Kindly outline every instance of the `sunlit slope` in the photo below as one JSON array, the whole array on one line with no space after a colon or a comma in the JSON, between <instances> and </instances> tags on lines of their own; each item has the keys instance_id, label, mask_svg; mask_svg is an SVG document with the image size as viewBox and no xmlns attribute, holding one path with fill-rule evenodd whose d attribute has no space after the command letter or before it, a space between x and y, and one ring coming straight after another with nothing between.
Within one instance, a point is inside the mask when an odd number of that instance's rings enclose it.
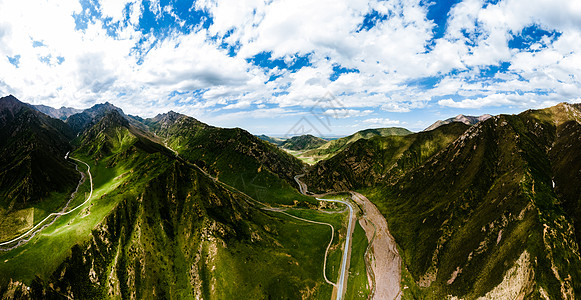
<instances>
[{"instance_id":1,"label":"sunlit slope","mask_svg":"<svg viewBox=\"0 0 581 300\"><path fill-rule=\"evenodd\" d=\"M128 124L121 114L111 111L81 137L80 148L72 155L90 164L94 183L93 199L76 212L61 218L24 246L0 254L0 296L15 290L18 295L36 298L184 298L224 299L299 298L329 299L333 288L322 277L325 248L330 238L330 231L328 227L292 219L275 212L266 212L256 207L254 200L215 181L188 163L181 160L146 133ZM340 227L342 215L321 214L320 219ZM88 190L85 183L82 195ZM83 202L82 196L75 203Z\"/></svg>"},{"instance_id":2,"label":"sunlit slope","mask_svg":"<svg viewBox=\"0 0 581 300\"><path fill-rule=\"evenodd\" d=\"M327 141L321 138L308 134L305 135L295 136L286 140L280 144L280 147L287 149L300 151L301 150L306 150L315 149L326 143Z\"/></svg>"},{"instance_id":3,"label":"sunlit slope","mask_svg":"<svg viewBox=\"0 0 581 300\"><path fill-rule=\"evenodd\" d=\"M329 141L314 149L306 151L301 155L304 157L308 157L312 158L316 161L323 159L329 158L343 150L355 142L361 139L369 139L378 136L401 136L411 134L412 132L404 128L396 127L391 127L387 128L366 129L359 131L351 135L337 139Z\"/></svg>"},{"instance_id":4,"label":"sunlit slope","mask_svg":"<svg viewBox=\"0 0 581 300\"><path fill-rule=\"evenodd\" d=\"M175 150L188 161L197 165L214 177L263 202L273 202L291 204L298 200L312 201L312 199L303 196L298 192L293 177L298 174L304 173L304 165L297 159L291 155L239 128L227 129L209 126L190 117L171 112L146 121L154 133L166 142L168 146Z\"/></svg>"},{"instance_id":5,"label":"sunlit slope","mask_svg":"<svg viewBox=\"0 0 581 300\"><path fill-rule=\"evenodd\" d=\"M307 183L312 191L343 191L358 188L373 186L395 180L404 173L420 165L429 158L444 148L464 132L469 126L462 123L452 123L429 132L423 132L406 135L377 136L370 139L361 139L351 145L330 158L319 162L311 168L303 180Z\"/></svg>"},{"instance_id":6,"label":"sunlit slope","mask_svg":"<svg viewBox=\"0 0 581 300\"><path fill-rule=\"evenodd\" d=\"M581 290L578 228L579 204L578 181L580 154L578 150L580 131L578 106L561 104L548 109L494 117L470 128L444 150L438 153L417 168L411 170L393 184L378 185L363 190L385 215L392 233L400 247L404 265L404 297L438 299L451 295L469 299L484 296L491 298L515 297L538 298L548 294L551 299L577 299Z\"/></svg>"}]
</instances>

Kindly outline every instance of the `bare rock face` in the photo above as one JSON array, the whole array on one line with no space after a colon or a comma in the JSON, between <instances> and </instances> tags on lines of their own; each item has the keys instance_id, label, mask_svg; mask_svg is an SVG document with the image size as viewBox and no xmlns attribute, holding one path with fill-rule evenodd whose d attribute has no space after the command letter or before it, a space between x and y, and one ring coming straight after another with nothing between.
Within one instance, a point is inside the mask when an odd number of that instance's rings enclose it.
<instances>
[{"instance_id":1,"label":"bare rock face","mask_svg":"<svg viewBox=\"0 0 581 300\"><path fill-rule=\"evenodd\" d=\"M0 295L2 299L30 299L31 297L31 291L30 287L21 282L17 281L13 281L11 280L7 286L5 290L0 289Z\"/></svg>"},{"instance_id":2,"label":"bare rock face","mask_svg":"<svg viewBox=\"0 0 581 300\"><path fill-rule=\"evenodd\" d=\"M83 110L74 108L68 107L64 107L64 106L58 109L53 108L53 107L42 105L33 105L34 108L41 112L54 118L59 119L64 121L65 120L70 116L82 112L82 111Z\"/></svg>"}]
</instances>

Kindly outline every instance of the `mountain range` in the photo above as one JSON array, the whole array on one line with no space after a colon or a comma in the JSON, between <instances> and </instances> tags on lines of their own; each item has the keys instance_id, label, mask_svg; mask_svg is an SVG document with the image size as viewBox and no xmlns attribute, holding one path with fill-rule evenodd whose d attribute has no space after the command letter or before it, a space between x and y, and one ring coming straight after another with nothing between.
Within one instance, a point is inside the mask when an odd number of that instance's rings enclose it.
<instances>
[{"instance_id":1,"label":"mountain range","mask_svg":"<svg viewBox=\"0 0 581 300\"><path fill-rule=\"evenodd\" d=\"M60 119L64 121L65 120L72 115L79 113L80 113L84 110L68 107L64 107L64 106L58 109L56 109L52 107L44 105L32 105L32 107L41 112L53 118Z\"/></svg>"},{"instance_id":2,"label":"mountain range","mask_svg":"<svg viewBox=\"0 0 581 300\"><path fill-rule=\"evenodd\" d=\"M487 114L482 115L477 117L475 116L466 116L462 114L460 114L455 117L446 119L447 120L439 120L434 123L425 129L423 130L425 131L429 131L437 128L438 127L455 122L459 122L463 123L467 125L474 125L480 122L488 119L491 118L491 115Z\"/></svg>"},{"instance_id":3,"label":"mountain range","mask_svg":"<svg viewBox=\"0 0 581 300\"><path fill-rule=\"evenodd\" d=\"M580 229L579 222L581 198L578 182L581 173L579 144L581 109L579 104L562 104L542 110L530 110L517 115L498 115L470 127L460 123L452 123L401 138L386 137L357 141L346 151L316 165L308 173L305 180L315 191L354 189L368 196L386 218L391 232L401 250L402 262L402 284L411 298L444 298L450 296L468 299L483 297L487 299L576 299L580 292L581 262L579 256Z\"/></svg>"},{"instance_id":4,"label":"mountain range","mask_svg":"<svg viewBox=\"0 0 581 300\"><path fill-rule=\"evenodd\" d=\"M255 136L240 128L218 128L172 111L146 119L128 115L108 102L82 111L68 108L57 110L31 106L9 95L0 100L0 296L9 299L111 298L282 299L379 299L388 282L378 281L385 275L372 273L385 261L401 261L392 277L394 293L404 299L577 299L581 292L581 259L579 255L581 203L581 105L566 103L513 115L450 118L415 134L403 128L368 129L330 142L308 135L282 141ZM383 257L375 242L386 234L393 238L393 257ZM346 274L346 288L337 289L341 274ZM379 219L368 219L370 208L377 208ZM390 232L374 232L383 221ZM356 200L357 194L369 200L363 205ZM350 210L337 201L350 201ZM352 218L360 222L347 226ZM347 260L347 271L340 263Z\"/></svg>"},{"instance_id":5,"label":"mountain range","mask_svg":"<svg viewBox=\"0 0 581 300\"><path fill-rule=\"evenodd\" d=\"M73 149L69 142L73 133L64 122L41 113L30 106L20 102L16 98L9 96L0 99L0 164L2 168L0 172L0 202L4 207L19 208L28 203L35 202L53 192L65 192L72 188L78 180L78 175L73 165L64 160L65 153Z\"/></svg>"}]
</instances>

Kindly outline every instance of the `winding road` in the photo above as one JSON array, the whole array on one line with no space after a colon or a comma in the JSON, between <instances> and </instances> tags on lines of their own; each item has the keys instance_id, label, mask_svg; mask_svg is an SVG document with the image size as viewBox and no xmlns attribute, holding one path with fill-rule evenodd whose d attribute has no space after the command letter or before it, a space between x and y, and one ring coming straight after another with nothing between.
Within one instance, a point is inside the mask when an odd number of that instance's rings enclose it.
<instances>
[{"instance_id":1,"label":"winding road","mask_svg":"<svg viewBox=\"0 0 581 300\"><path fill-rule=\"evenodd\" d=\"M348 271L350 262L351 244L351 238L354 228L353 226L354 214L353 206L348 201L331 199L317 198L317 200L322 201L340 203L345 204L349 209L349 219L347 229L346 240L344 245L339 279L336 285L336 300L342 300L347 289ZM299 186L300 192L305 195L307 195L307 189L306 185L299 179L305 175L303 174L294 176L295 180Z\"/></svg>"},{"instance_id":2,"label":"winding road","mask_svg":"<svg viewBox=\"0 0 581 300\"><path fill-rule=\"evenodd\" d=\"M347 286L348 272L350 260L351 244L351 238L353 231L353 221L354 217L353 208L351 204L347 201L330 199L316 198L317 200L331 202L335 202L344 204L348 206L349 210L349 218L347 230L347 234L344 248L342 258L339 280L336 286L337 290L337 295L336 299L339 300L343 299Z\"/></svg>"},{"instance_id":3,"label":"winding road","mask_svg":"<svg viewBox=\"0 0 581 300\"><path fill-rule=\"evenodd\" d=\"M342 200L316 198L317 200L322 201L340 203L345 204L349 209L349 219L347 229L347 235L343 251L341 267L337 285L329 280L326 275L326 267L328 252L333 241L334 237L334 227L330 224L301 218L287 213L282 209L273 208L261 202L254 200L264 206L260 209L281 213L296 219L317 224L330 226L332 230L331 240L326 248L323 269L324 280L335 287L336 300L342 300L347 289L348 271L350 262L351 246L351 237L354 229L353 225L354 217L354 212L353 207L349 202ZM293 177L299 186L300 191L303 195L307 195L307 186L298 179L305 175L303 174ZM204 174L213 180L231 188L238 190L218 180L210 175L198 166L187 162L199 170ZM176 157L181 159L178 152L167 145L167 142L163 142L164 146L175 154ZM239 191L241 193L247 196L244 192Z\"/></svg>"},{"instance_id":4,"label":"winding road","mask_svg":"<svg viewBox=\"0 0 581 300\"><path fill-rule=\"evenodd\" d=\"M401 280L401 258L399 254L395 240L389 231L387 222L385 218L374 204L361 194L353 191L347 191L351 194L351 198L363 214L359 221L367 236L369 244L365 252L367 258L366 265L371 292L368 299L401 299L401 294L400 282ZM345 281L338 287L337 299L342 299L347 287L347 278L349 265L349 256L345 256L346 254L350 255L350 251L344 251L341 273ZM299 180L305 174L295 176L295 180L299 185L300 193L307 195L307 186ZM342 201L344 204L348 205L350 210L353 210L351 203ZM321 200L342 202L340 201L336 200L316 198ZM347 240L347 244L345 250L350 250L350 245ZM351 216L350 221L350 227L353 220ZM351 234L348 234L347 239L350 239ZM354 230L351 226L349 230Z\"/></svg>"},{"instance_id":5,"label":"winding road","mask_svg":"<svg viewBox=\"0 0 581 300\"><path fill-rule=\"evenodd\" d=\"M0 246L8 245L23 239L23 238L32 233L29 239L24 242L28 241L43 229L50 225L54 223L58 217L69 214L78 209L82 206L86 204L91 198L93 193L93 185L92 176L90 172L90 166L85 162L75 158L69 157L67 152L65 159L69 158L84 164L87 166L87 173L89 177L90 181L90 191L89 195L85 201L71 210L65 212L70 202L74 197L83 181L84 177L83 173L79 171L81 173L82 177L75 191L73 192L69 201L61 211L56 213L52 213L38 223L28 231L15 238L11 240L0 243ZM49 219L56 216L52 221L41 228L37 230L41 225ZM11 250L24 244L25 243L20 243L10 248L0 250Z\"/></svg>"}]
</instances>

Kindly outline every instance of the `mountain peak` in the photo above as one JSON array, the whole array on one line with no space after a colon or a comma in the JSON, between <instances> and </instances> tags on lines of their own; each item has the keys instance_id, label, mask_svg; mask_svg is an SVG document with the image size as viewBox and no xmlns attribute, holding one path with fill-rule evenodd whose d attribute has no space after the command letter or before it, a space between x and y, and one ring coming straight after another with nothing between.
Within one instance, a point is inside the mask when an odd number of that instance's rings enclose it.
<instances>
[{"instance_id":1,"label":"mountain peak","mask_svg":"<svg viewBox=\"0 0 581 300\"><path fill-rule=\"evenodd\" d=\"M93 105L91 108L85 110L86 112L99 114L100 113L105 113L108 111L115 110L119 112L123 115L124 115L124 113L121 108L117 107L109 102L104 102L106 103L101 103Z\"/></svg>"},{"instance_id":2,"label":"mountain peak","mask_svg":"<svg viewBox=\"0 0 581 300\"><path fill-rule=\"evenodd\" d=\"M459 122L463 123L467 125L473 125L481 121L491 118L491 115L487 114L484 114L480 116L471 116L460 114L455 117L446 119L447 120L439 120L434 123L422 131L429 131L434 129L440 126L454 122Z\"/></svg>"},{"instance_id":3,"label":"mountain peak","mask_svg":"<svg viewBox=\"0 0 581 300\"><path fill-rule=\"evenodd\" d=\"M170 119L175 120L185 115L176 112L172 110L164 114L161 115L164 116Z\"/></svg>"},{"instance_id":4,"label":"mountain peak","mask_svg":"<svg viewBox=\"0 0 581 300\"><path fill-rule=\"evenodd\" d=\"M26 104L20 101L15 97L12 95L11 95L0 98L0 108L8 109L11 110L17 107L21 107L26 106Z\"/></svg>"},{"instance_id":5,"label":"mountain peak","mask_svg":"<svg viewBox=\"0 0 581 300\"><path fill-rule=\"evenodd\" d=\"M122 126L127 127L129 126L129 122L119 111L115 110L110 110L112 111L107 112L100 122L109 126Z\"/></svg>"},{"instance_id":6,"label":"mountain peak","mask_svg":"<svg viewBox=\"0 0 581 300\"><path fill-rule=\"evenodd\" d=\"M11 94L10 95L0 98L0 101L16 101L20 102L16 97Z\"/></svg>"},{"instance_id":7,"label":"mountain peak","mask_svg":"<svg viewBox=\"0 0 581 300\"><path fill-rule=\"evenodd\" d=\"M90 108L83 111L79 113L74 114L67 118L67 122L72 129L77 133L81 132L93 125L97 123L101 119L111 112L116 111L122 119L127 119L127 117L121 109L108 102L96 104Z\"/></svg>"},{"instance_id":8,"label":"mountain peak","mask_svg":"<svg viewBox=\"0 0 581 300\"><path fill-rule=\"evenodd\" d=\"M17 114L23 110L23 109L30 108L30 105L27 104L20 101L12 95L0 98L0 127L8 119L13 118Z\"/></svg>"}]
</instances>

